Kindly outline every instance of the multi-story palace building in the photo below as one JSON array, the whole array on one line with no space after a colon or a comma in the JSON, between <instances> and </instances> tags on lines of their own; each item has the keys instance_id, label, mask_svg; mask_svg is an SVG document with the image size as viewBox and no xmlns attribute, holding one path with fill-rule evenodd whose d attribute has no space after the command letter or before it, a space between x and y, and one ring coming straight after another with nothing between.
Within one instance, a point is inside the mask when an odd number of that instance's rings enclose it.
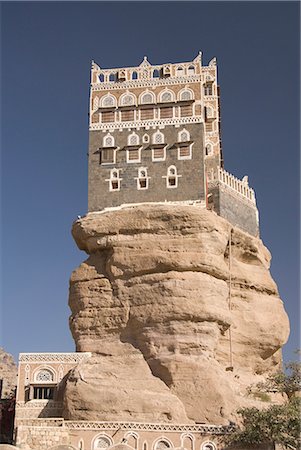
<instances>
[{"instance_id":1,"label":"multi-story palace building","mask_svg":"<svg viewBox=\"0 0 301 450\"><path fill-rule=\"evenodd\" d=\"M151 65L146 57L138 67L111 69L101 69L96 63L92 62L90 103L89 166L89 184L88 207L89 212L101 211L107 208L127 206L132 204L160 202L183 203L191 204L212 209L235 225L254 235L259 233L258 216L254 192L248 185L248 179L239 180L224 170L221 144L220 123L220 102L216 58L212 59L207 66L202 66L202 56L201 52L193 61L184 63L156 65Z\"/></svg>"},{"instance_id":2,"label":"multi-story palace building","mask_svg":"<svg viewBox=\"0 0 301 450\"><path fill-rule=\"evenodd\" d=\"M254 235L258 234L258 217L254 192L248 185L247 177L240 181L223 169L220 130L219 88L217 84L217 67L215 58L206 66L202 66L201 53L192 61L187 63L151 65L146 57L138 67L114 69L102 69L93 62L91 76L89 158L89 212L100 212L110 208L120 208L139 203L182 203L211 209L231 222ZM58 444L65 445L64 450L104 450L111 448L118 450L216 450L222 448L217 437L232 428L207 424L185 424L129 422L97 422L64 420L63 415L64 380L69 371L84 359L91 357L90 353L72 353L28 353L20 355L16 405L15 430L15 442L18 447L27 450L59 450Z\"/></svg>"}]
</instances>

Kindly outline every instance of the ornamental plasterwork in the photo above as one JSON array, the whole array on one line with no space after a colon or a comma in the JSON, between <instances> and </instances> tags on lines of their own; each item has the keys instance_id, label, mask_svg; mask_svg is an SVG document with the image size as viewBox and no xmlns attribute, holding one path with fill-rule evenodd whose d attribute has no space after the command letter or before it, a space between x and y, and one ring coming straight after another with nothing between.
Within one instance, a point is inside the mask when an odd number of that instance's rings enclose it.
<instances>
[{"instance_id":1,"label":"ornamental plasterwork","mask_svg":"<svg viewBox=\"0 0 301 450\"><path fill-rule=\"evenodd\" d=\"M92 354L89 352L77 352L79 353L73 352L75 353L21 353L19 360L21 362L53 362L72 363L76 363L85 359L89 358Z\"/></svg>"},{"instance_id":2,"label":"ornamental plasterwork","mask_svg":"<svg viewBox=\"0 0 301 450\"><path fill-rule=\"evenodd\" d=\"M186 432L194 432L202 434L207 434L220 435L235 429L229 426L201 425L196 425L166 424L143 423L133 422L91 422L93 421L86 422L66 421L64 424L66 428L70 429L74 429L103 430L126 430L149 431L163 431Z\"/></svg>"},{"instance_id":3,"label":"ornamental plasterwork","mask_svg":"<svg viewBox=\"0 0 301 450\"><path fill-rule=\"evenodd\" d=\"M162 78L146 79L140 80L142 79L121 82L119 83L110 82L98 83L91 83L91 91L114 90L143 87L149 87L166 86L182 84L193 83L202 81L201 75L189 75L191 76L179 77L171 77L163 79Z\"/></svg>"},{"instance_id":4,"label":"ornamental plasterwork","mask_svg":"<svg viewBox=\"0 0 301 450\"><path fill-rule=\"evenodd\" d=\"M193 123L203 123L203 119L202 116L196 116L192 117L173 118L163 119L159 119L131 122L121 122L99 123L94 123L90 124L89 131L97 130L101 130L105 131L109 130L112 131L118 129L136 129L150 127L157 127L171 125L179 125ZM212 136L218 134L217 132L207 133L207 134Z\"/></svg>"}]
</instances>

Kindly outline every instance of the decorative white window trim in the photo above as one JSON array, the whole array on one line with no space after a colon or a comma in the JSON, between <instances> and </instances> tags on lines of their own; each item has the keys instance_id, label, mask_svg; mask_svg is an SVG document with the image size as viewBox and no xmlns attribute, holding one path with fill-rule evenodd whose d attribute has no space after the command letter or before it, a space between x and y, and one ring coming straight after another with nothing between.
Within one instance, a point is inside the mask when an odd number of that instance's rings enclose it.
<instances>
[{"instance_id":1,"label":"decorative white window trim","mask_svg":"<svg viewBox=\"0 0 301 450\"><path fill-rule=\"evenodd\" d=\"M117 105L117 100L115 96L109 93L100 98L100 103L101 107L116 107Z\"/></svg>"},{"instance_id":2,"label":"decorative white window trim","mask_svg":"<svg viewBox=\"0 0 301 450\"><path fill-rule=\"evenodd\" d=\"M147 173L147 169L146 167L142 167L138 169L138 177L134 178L137 180L137 189L140 190L147 190L149 187L149 180L150 178ZM140 181L143 180L144 180L146 185L145 187L141 187Z\"/></svg>"},{"instance_id":3,"label":"decorative white window trim","mask_svg":"<svg viewBox=\"0 0 301 450\"><path fill-rule=\"evenodd\" d=\"M114 136L113 136L109 133L107 133L103 138L103 147L114 147L115 143L115 139Z\"/></svg>"},{"instance_id":4,"label":"decorative white window trim","mask_svg":"<svg viewBox=\"0 0 301 450\"><path fill-rule=\"evenodd\" d=\"M196 68L194 64L190 64L187 69L187 75L194 75L196 71Z\"/></svg>"},{"instance_id":5,"label":"decorative white window trim","mask_svg":"<svg viewBox=\"0 0 301 450\"><path fill-rule=\"evenodd\" d=\"M166 159L166 146L164 146L162 150L163 150L163 156L161 157L155 157L155 150L157 150L153 148L152 151L152 162L156 162L165 161Z\"/></svg>"},{"instance_id":6,"label":"decorative white window trim","mask_svg":"<svg viewBox=\"0 0 301 450\"><path fill-rule=\"evenodd\" d=\"M148 90L145 91L140 94L140 95L138 100L139 104L152 104L156 103L156 98L154 93ZM142 98L146 97L147 96L151 97L151 101L146 101Z\"/></svg>"},{"instance_id":7,"label":"decorative white window trim","mask_svg":"<svg viewBox=\"0 0 301 450\"><path fill-rule=\"evenodd\" d=\"M132 145L139 145L139 135L133 131L128 137L127 142L129 146ZM136 138L135 142L133 142L132 138L136 137L134 138Z\"/></svg>"},{"instance_id":8,"label":"decorative white window trim","mask_svg":"<svg viewBox=\"0 0 301 450\"><path fill-rule=\"evenodd\" d=\"M150 142L150 138L148 134L144 134L142 140L143 143L149 143Z\"/></svg>"},{"instance_id":9,"label":"decorative white window trim","mask_svg":"<svg viewBox=\"0 0 301 450\"><path fill-rule=\"evenodd\" d=\"M190 140L190 135L189 131L184 128L182 130L178 132L178 142L185 142ZM186 135L184 139L183 138L184 133Z\"/></svg>"},{"instance_id":10,"label":"decorative white window trim","mask_svg":"<svg viewBox=\"0 0 301 450\"><path fill-rule=\"evenodd\" d=\"M171 103L175 102L175 95L173 91L167 88L166 88L160 92L158 98L160 103ZM167 94L171 95L170 96L170 100L165 100L164 101L163 96Z\"/></svg>"},{"instance_id":11,"label":"decorative white window trim","mask_svg":"<svg viewBox=\"0 0 301 450\"><path fill-rule=\"evenodd\" d=\"M157 145L164 144L164 134L158 130L153 134L152 139L152 143L155 144L159 144ZM160 136L160 139L157 138Z\"/></svg>"},{"instance_id":12,"label":"decorative white window trim","mask_svg":"<svg viewBox=\"0 0 301 450\"><path fill-rule=\"evenodd\" d=\"M170 449L170 450L174 448L173 444L172 443L169 439L164 436L162 436L158 438L154 441L152 448L152 450L163 450L162 446L160 446L160 443L164 443L168 444L163 448Z\"/></svg>"},{"instance_id":13,"label":"decorative white window trim","mask_svg":"<svg viewBox=\"0 0 301 450\"><path fill-rule=\"evenodd\" d=\"M115 168L110 170L110 178L104 180L109 182L109 191L112 192L116 192L120 191L121 183L122 178L120 178L120 170L122 169L117 169ZM113 187L113 183L116 183L117 181L117 188L115 188Z\"/></svg>"},{"instance_id":14,"label":"decorative white window trim","mask_svg":"<svg viewBox=\"0 0 301 450\"><path fill-rule=\"evenodd\" d=\"M194 143L191 143L189 146L189 155L185 156L181 156L181 146L178 146L178 160L191 160L192 158L192 147Z\"/></svg>"},{"instance_id":15,"label":"decorative white window trim","mask_svg":"<svg viewBox=\"0 0 301 450\"><path fill-rule=\"evenodd\" d=\"M166 179L166 188L171 189L177 188L178 186L178 178L182 177L182 175L178 175L176 166L172 165L168 167L167 171L167 175L161 177ZM175 180L175 184L172 184L170 183L171 179Z\"/></svg>"},{"instance_id":16,"label":"decorative white window trim","mask_svg":"<svg viewBox=\"0 0 301 450\"><path fill-rule=\"evenodd\" d=\"M217 449L215 444L214 443L210 441L205 441L207 442L202 443L201 450L215 450Z\"/></svg>"},{"instance_id":17,"label":"decorative white window trim","mask_svg":"<svg viewBox=\"0 0 301 450\"><path fill-rule=\"evenodd\" d=\"M129 159L130 152L133 150L127 149L126 152L126 161L128 164L135 163L140 163L141 161L141 151L142 147L140 147L137 149L138 153L138 159Z\"/></svg>"},{"instance_id":18,"label":"decorative white window trim","mask_svg":"<svg viewBox=\"0 0 301 450\"><path fill-rule=\"evenodd\" d=\"M52 384L56 382L56 372L52 367L43 365L39 367L34 371L33 376L33 381L34 383L45 384Z\"/></svg>"},{"instance_id":19,"label":"decorative white window trim","mask_svg":"<svg viewBox=\"0 0 301 450\"><path fill-rule=\"evenodd\" d=\"M178 76L182 76L186 75L186 71L184 66L181 65L175 68L175 75Z\"/></svg>"},{"instance_id":20,"label":"decorative white window trim","mask_svg":"<svg viewBox=\"0 0 301 450\"><path fill-rule=\"evenodd\" d=\"M185 101L194 100L194 94L193 90L187 87L181 89L178 94L178 100L181 101ZM184 98L182 97L186 94L189 93L189 98Z\"/></svg>"},{"instance_id":21,"label":"decorative white window trim","mask_svg":"<svg viewBox=\"0 0 301 450\"><path fill-rule=\"evenodd\" d=\"M134 106L137 104L137 100L136 96L132 93L128 91L127 91L120 96L119 103L120 106Z\"/></svg>"},{"instance_id":22,"label":"decorative white window trim","mask_svg":"<svg viewBox=\"0 0 301 450\"><path fill-rule=\"evenodd\" d=\"M112 446L113 445L113 441L111 437L108 435L104 433L102 433L97 435L93 438L93 439L91 443L91 450L103 450L108 448ZM107 442L108 445L103 447L97 446L97 441L101 440L102 439Z\"/></svg>"}]
</instances>

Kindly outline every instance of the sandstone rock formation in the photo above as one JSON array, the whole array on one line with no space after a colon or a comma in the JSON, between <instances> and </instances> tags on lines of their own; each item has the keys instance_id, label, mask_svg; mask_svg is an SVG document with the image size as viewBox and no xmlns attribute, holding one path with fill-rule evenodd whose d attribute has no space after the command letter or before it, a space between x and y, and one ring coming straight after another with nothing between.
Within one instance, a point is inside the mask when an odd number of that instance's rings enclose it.
<instances>
[{"instance_id":1,"label":"sandstone rock formation","mask_svg":"<svg viewBox=\"0 0 301 450\"><path fill-rule=\"evenodd\" d=\"M281 348L288 336L289 323L275 284L269 272L270 254L260 240L232 226L226 221L212 212L192 206L144 205L104 213L91 213L74 224L73 235L79 248L91 255L71 276L69 302L71 310L70 326L78 351L91 351L96 353L90 361L81 363L70 375L67 381L65 396L65 417L71 419L157 421L226 423L239 406L251 404L246 392L248 385L261 380L278 367L281 361Z\"/></svg>"},{"instance_id":2,"label":"sandstone rock formation","mask_svg":"<svg viewBox=\"0 0 301 450\"><path fill-rule=\"evenodd\" d=\"M0 348L0 380L2 380L2 389L1 398L6 399L11 397L14 393L17 383L17 367L12 356L8 353L2 348Z\"/></svg>"}]
</instances>

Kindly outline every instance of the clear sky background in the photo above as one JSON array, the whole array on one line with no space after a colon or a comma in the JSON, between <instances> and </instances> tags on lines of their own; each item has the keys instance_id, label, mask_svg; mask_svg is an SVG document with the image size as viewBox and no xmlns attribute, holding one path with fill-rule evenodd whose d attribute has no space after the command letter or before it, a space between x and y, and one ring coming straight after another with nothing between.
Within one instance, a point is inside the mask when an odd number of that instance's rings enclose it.
<instances>
[{"instance_id":1,"label":"clear sky background","mask_svg":"<svg viewBox=\"0 0 301 450\"><path fill-rule=\"evenodd\" d=\"M1 7L2 49L1 59L2 189L2 259L1 344L17 358L18 352L73 351L74 346L68 326L68 281L71 273L87 256L78 250L70 234L71 224L78 214L84 215L87 209L88 97L91 59L104 68L138 65L146 54L152 64L193 60L201 49L205 65L213 56L217 57L221 90L222 137L225 168L239 178L248 174L250 185L255 189L259 208L262 240L272 253L272 274L277 283L291 322L291 336L284 350L285 360L292 359L294 350L300 347L299 236L299 95L300 68L299 21L299 2L66 2L2 2Z\"/></svg>"}]
</instances>

